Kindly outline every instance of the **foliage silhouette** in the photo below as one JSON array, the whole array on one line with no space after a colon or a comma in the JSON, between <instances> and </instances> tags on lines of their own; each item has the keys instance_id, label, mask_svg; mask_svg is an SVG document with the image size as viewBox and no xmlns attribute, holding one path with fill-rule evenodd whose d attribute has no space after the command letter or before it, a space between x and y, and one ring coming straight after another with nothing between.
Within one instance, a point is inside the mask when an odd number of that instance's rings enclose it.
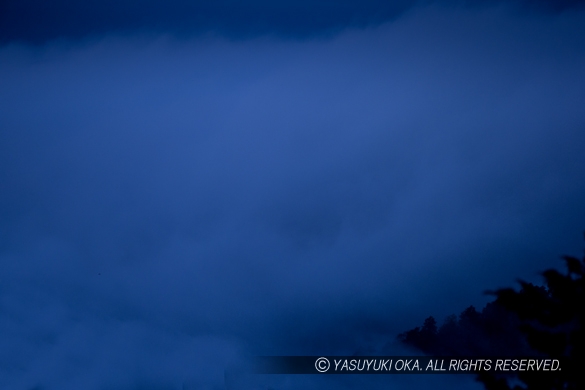
<instances>
[{"instance_id":1,"label":"foliage silhouette","mask_svg":"<svg viewBox=\"0 0 585 390\"><path fill-rule=\"evenodd\" d=\"M471 305L458 316L448 316L437 330L435 318L428 317L421 328L417 327L398 335L399 340L428 354L439 356L511 356L535 356L565 359L573 364L572 368L548 373L529 371L516 372L504 375L485 373L478 374L477 380L483 383L487 390L522 390L585 389L585 376L574 368L579 363L585 363L585 349L585 255L582 260L569 256L563 256L568 271L565 275L552 268L543 272L545 286L538 286L519 280L520 289L507 288L488 293L495 295L496 299L479 312Z\"/></svg>"}]
</instances>

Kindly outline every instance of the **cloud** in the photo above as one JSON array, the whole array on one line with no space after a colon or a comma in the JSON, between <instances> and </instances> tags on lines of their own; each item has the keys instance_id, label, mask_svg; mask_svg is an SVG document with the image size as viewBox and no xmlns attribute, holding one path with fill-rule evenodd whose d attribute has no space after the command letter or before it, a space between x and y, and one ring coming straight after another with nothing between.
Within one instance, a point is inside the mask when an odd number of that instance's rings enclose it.
<instances>
[{"instance_id":1,"label":"cloud","mask_svg":"<svg viewBox=\"0 0 585 390\"><path fill-rule=\"evenodd\" d=\"M460 6L461 2L453 0L399 0L385 1L381 0L307 1L281 1L277 3L264 0L257 0L242 2L230 0L210 1L206 0L136 1L83 1L59 0L48 3L38 0L6 0L1 4L0 23L0 43L15 41L39 44L56 39L79 39L87 37L99 37L105 34L152 33L156 34L169 33L179 37L191 37L199 34L211 32L238 38L270 34L296 38L335 33L347 28L373 26L393 20L405 12L417 7L434 3L450 6ZM514 3L525 9L554 12L578 8L584 4L583 0L518 0ZM483 0L476 2L462 2L466 6L480 6L502 4L501 0Z\"/></svg>"},{"instance_id":2,"label":"cloud","mask_svg":"<svg viewBox=\"0 0 585 390\"><path fill-rule=\"evenodd\" d=\"M401 332L414 326L431 313L438 318L484 301L483 290L511 284L519 276L529 279L564 252L580 250L585 210L583 204L584 86L583 13L566 13L546 18L512 14L502 7L469 10L429 7L374 29L346 31L331 38L299 41L268 37L236 41L206 37L178 40L170 36L108 36L90 43L60 41L37 47L12 43L0 49L0 314L2 386L28 388L180 388L221 386L223 369L255 354L338 354L379 350ZM283 377L265 384L276 388L361 386L364 382ZM394 379L416 387L418 379Z\"/></svg>"}]
</instances>

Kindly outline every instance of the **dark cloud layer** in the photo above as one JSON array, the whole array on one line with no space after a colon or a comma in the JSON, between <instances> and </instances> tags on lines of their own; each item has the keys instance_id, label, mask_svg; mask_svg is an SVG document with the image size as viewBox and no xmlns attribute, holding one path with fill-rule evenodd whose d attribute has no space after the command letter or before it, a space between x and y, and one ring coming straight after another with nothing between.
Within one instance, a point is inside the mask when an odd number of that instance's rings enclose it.
<instances>
[{"instance_id":1,"label":"dark cloud layer","mask_svg":"<svg viewBox=\"0 0 585 390\"><path fill-rule=\"evenodd\" d=\"M556 265L558 255L582 250L581 232L585 226L585 111L585 14L578 12L544 16L512 13L505 7L465 9L429 7L369 30L346 30L327 39L286 40L270 37L233 41L205 36L178 41L173 36L113 35L89 42L55 41L39 47L11 43L0 50L0 387L19 389L223 389L226 370L231 388L316 389L375 388L474 388L469 378L370 377L340 378L302 377L251 378L237 371L247 356L258 354L339 354L360 352L404 352L392 343L398 333L414 327L431 313L438 318L487 301L482 291L512 285L517 277L538 281L537 271Z\"/></svg>"},{"instance_id":2,"label":"dark cloud layer","mask_svg":"<svg viewBox=\"0 0 585 390\"><path fill-rule=\"evenodd\" d=\"M500 0L461 1L455 0L362 0L276 1L256 0L248 1L220 0L114 1L110 0L102 1L90 0L86 1L60 0L50 2L39 0L2 0L0 7L0 42L21 41L32 43L43 43L56 38L74 39L112 33L168 33L185 37L210 31L235 37L248 37L260 34L274 34L297 37L336 32L344 28L376 25L393 19L411 8L432 3L451 5L484 5L504 3ZM515 0L522 8L551 12L556 12L584 5L584 0Z\"/></svg>"}]
</instances>

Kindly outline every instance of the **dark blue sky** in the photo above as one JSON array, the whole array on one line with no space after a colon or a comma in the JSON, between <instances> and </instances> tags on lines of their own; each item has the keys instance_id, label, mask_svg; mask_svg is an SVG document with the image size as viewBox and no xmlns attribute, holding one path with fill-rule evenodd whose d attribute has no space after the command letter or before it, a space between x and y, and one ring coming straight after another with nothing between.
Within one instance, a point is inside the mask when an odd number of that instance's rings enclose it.
<instances>
[{"instance_id":1,"label":"dark blue sky","mask_svg":"<svg viewBox=\"0 0 585 390\"><path fill-rule=\"evenodd\" d=\"M124 0L88 0L84 1L58 0L49 2L41 0L1 0L0 5L0 42L20 41L39 44L58 38L75 39L106 34L133 33L137 32L168 33L184 38L211 31L235 38L247 38L264 34L276 34L282 37L295 38L337 33L346 28L372 26L393 20L405 13L425 5L436 4L454 7L463 5L480 8L507 4L517 12L531 12L554 13L582 8L585 0L361 0L320 0L316 1L300 0L284 0L280 1L256 0L243 1L229 0L148 0L144 1Z\"/></svg>"},{"instance_id":2,"label":"dark blue sky","mask_svg":"<svg viewBox=\"0 0 585 390\"><path fill-rule=\"evenodd\" d=\"M4 1L0 37L0 278L0 389L225 389L224 373L257 354L403 353L393 342L397 334L420 324L429 314L439 318L488 301L485 290L514 285L517 277L539 282L538 271L561 265L558 255L582 253L585 213L585 13L576 0L557 7L546 1L533 3L472 2L360 2L282 3L247 2L243 11L228 3L185 13L179 0L160 7L126 2L74 5L65 1L50 4ZM281 389L478 388L471 380L460 377L236 377L230 388ZM204 21L191 23L195 13Z\"/></svg>"}]
</instances>

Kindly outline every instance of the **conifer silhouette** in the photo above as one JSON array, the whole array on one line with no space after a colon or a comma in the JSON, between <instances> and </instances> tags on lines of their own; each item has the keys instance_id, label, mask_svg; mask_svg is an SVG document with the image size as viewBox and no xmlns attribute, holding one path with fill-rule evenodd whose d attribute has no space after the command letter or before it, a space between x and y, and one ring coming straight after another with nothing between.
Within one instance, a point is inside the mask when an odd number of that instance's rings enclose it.
<instances>
[{"instance_id":1,"label":"conifer silhouette","mask_svg":"<svg viewBox=\"0 0 585 390\"><path fill-rule=\"evenodd\" d=\"M397 336L399 340L428 354L438 356L536 356L561 359L571 365L562 370L548 373L529 371L517 372L504 375L489 373L480 373L477 379L482 382L487 390L585 390L585 374L574 368L584 365L585 360L585 255L582 260L571 256L563 256L568 272L563 274L552 268L541 273L546 285L538 286L519 280L520 289L507 288L488 293L495 295L496 299L479 312L471 305L457 317L452 315L447 318L438 330L433 316L426 319L422 328L417 327Z\"/></svg>"}]
</instances>

